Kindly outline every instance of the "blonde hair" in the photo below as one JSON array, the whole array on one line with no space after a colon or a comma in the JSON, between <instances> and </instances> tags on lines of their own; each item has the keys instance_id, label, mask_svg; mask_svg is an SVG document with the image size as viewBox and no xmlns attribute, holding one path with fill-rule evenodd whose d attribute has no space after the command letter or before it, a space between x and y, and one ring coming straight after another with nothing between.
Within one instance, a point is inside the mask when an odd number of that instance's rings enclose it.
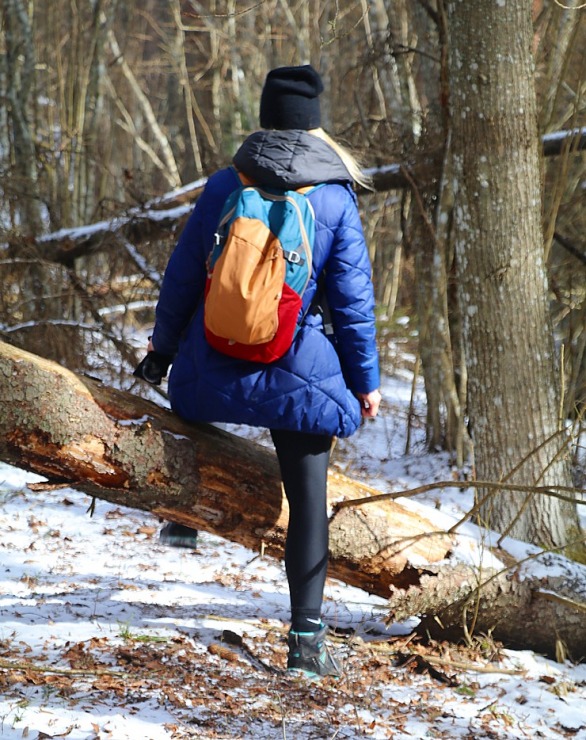
<instances>
[{"instance_id":1,"label":"blonde hair","mask_svg":"<svg viewBox=\"0 0 586 740\"><path fill-rule=\"evenodd\" d=\"M359 162L356 158L348 149L337 142L323 129L321 128L310 129L308 132L327 143L337 154L345 166L354 182L367 189L372 189L372 182L370 177L364 173Z\"/></svg>"}]
</instances>

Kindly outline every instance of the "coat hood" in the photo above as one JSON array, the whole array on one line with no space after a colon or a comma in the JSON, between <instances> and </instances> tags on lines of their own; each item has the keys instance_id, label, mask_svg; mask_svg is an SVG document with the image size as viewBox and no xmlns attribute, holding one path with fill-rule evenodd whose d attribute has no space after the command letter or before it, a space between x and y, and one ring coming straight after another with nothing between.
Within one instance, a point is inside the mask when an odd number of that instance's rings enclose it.
<instances>
[{"instance_id":1,"label":"coat hood","mask_svg":"<svg viewBox=\"0 0 586 740\"><path fill-rule=\"evenodd\" d=\"M346 167L338 155L327 142L303 130L263 130L253 134L246 139L233 158L234 166L254 181L268 186L295 189L303 186L327 182L348 182L352 179Z\"/></svg>"}]
</instances>

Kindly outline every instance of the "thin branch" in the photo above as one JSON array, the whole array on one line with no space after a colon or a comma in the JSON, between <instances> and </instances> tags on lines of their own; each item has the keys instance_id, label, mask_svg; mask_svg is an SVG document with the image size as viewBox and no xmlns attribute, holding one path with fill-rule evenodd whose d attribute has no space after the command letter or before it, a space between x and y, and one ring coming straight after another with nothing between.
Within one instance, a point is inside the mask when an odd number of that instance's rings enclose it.
<instances>
[{"instance_id":1,"label":"thin branch","mask_svg":"<svg viewBox=\"0 0 586 740\"><path fill-rule=\"evenodd\" d=\"M498 668L492 665L480 666L471 663L460 661L455 661L442 658L438 656L432 656L425 654L421 656L426 661L432 664L447 666L452 668L469 672L484 673L492 674L496 673L508 675L525 675L526 671L522 669L512 669ZM412 655L422 655L418 652L413 652Z\"/></svg>"},{"instance_id":2,"label":"thin branch","mask_svg":"<svg viewBox=\"0 0 586 740\"><path fill-rule=\"evenodd\" d=\"M572 255L578 259L581 263L586 265L586 254L572 243L572 242L560 234L559 232L555 231L554 234L554 238L556 242Z\"/></svg>"},{"instance_id":3,"label":"thin branch","mask_svg":"<svg viewBox=\"0 0 586 740\"><path fill-rule=\"evenodd\" d=\"M582 612L586 614L586 604L584 604L549 591L541 591L539 590L534 592L534 596L540 598L560 604Z\"/></svg>"},{"instance_id":4,"label":"thin branch","mask_svg":"<svg viewBox=\"0 0 586 740\"><path fill-rule=\"evenodd\" d=\"M188 17L201 18L201 19L210 18L223 18L238 17L246 14L260 7L269 1L267 0L260 0L254 4L240 10L236 10L231 13L220 13L216 12L212 13L206 13L203 9L199 12L184 12L182 13ZM201 7L200 3L191 2L193 6L197 5Z\"/></svg>"},{"instance_id":5,"label":"thin branch","mask_svg":"<svg viewBox=\"0 0 586 740\"><path fill-rule=\"evenodd\" d=\"M560 0L554 0L555 4L562 8L566 10L578 10L586 8L586 3L581 4L583 5L575 6L571 6L565 5L560 2Z\"/></svg>"},{"instance_id":6,"label":"thin branch","mask_svg":"<svg viewBox=\"0 0 586 740\"><path fill-rule=\"evenodd\" d=\"M105 675L115 677L125 677L127 673L120 671L114 671L103 669L72 669L43 666L26 662L14 662L0 659L0 670L6 670L29 671L55 674L62 675L81 676L85 675L98 676Z\"/></svg>"},{"instance_id":7,"label":"thin branch","mask_svg":"<svg viewBox=\"0 0 586 740\"><path fill-rule=\"evenodd\" d=\"M487 489L498 491L504 490L525 493L534 493L548 495L566 502L577 504L586 504L586 500L582 501L578 499L563 495L563 493L586 493L586 489L580 489L564 486L533 486L499 482L481 481L441 481L425 484L412 489L396 492L385 493L354 499L349 499L338 502L334 505L334 514L344 508L359 506L366 504L379 503L385 500L392 500L409 497L437 489L454 488L464 489L468 488Z\"/></svg>"}]
</instances>

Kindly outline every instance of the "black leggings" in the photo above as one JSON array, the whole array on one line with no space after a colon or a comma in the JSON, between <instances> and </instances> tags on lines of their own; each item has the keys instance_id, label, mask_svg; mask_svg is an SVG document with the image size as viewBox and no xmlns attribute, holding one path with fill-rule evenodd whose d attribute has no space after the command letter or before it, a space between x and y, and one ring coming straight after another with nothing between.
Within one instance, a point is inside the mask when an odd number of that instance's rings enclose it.
<instances>
[{"instance_id":1,"label":"black leggings","mask_svg":"<svg viewBox=\"0 0 586 740\"><path fill-rule=\"evenodd\" d=\"M328 559L328 525L326 497L328 468L333 437L280 430L270 430L279 462L282 479L290 510L285 552L285 563L291 602L292 630L305 631L320 619Z\"/></svg>"}]
</instances>

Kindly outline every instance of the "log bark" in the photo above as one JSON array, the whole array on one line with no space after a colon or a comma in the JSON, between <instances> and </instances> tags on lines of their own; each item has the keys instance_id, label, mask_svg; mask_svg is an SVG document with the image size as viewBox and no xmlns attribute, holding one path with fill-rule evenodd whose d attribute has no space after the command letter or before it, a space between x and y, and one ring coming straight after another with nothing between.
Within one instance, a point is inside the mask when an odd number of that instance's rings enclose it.
<instances>
[{"instance_id":1,"label":"log bark","mask_svg":"<svg viewBox=\"0 0 586 740\"><path fill-rule=\"evenodd\" d=\"M78 376L58 365L0 341L0 459L107 501L139 509L214 533L276 557L283 556L288 515L274 452L257 444L207 425L186 424L171 412L151 402L105 386L94 379ZM337 502L377 495L378 491L333 471L329 480L329 502L333 512L330 522L330 576L389 600L389 619L399 620L421 614L424 631L439 637L461 637L465 629L487 632L509 644L536 649L554 656L558 638L576 660L586 656L586 568L580 573L578 565L559 559L567 569L546 582L524 577L520 567L501 575L486 569L481 576L493 578L480 590L478 571L454 558L455 540L409 506L396 501L375 499L371 505L336 507Z\"/></svg>"}]
</instances>

